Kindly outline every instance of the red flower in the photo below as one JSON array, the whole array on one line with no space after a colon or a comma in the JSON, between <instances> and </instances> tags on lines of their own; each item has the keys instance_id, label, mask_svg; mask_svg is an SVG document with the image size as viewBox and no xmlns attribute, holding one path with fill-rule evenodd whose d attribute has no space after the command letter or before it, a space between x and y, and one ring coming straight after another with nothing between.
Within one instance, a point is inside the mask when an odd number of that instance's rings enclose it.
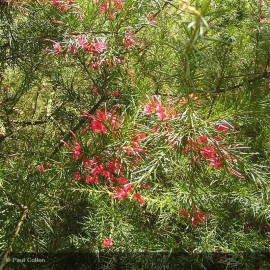
<instances>
[{"instance_id":1,"label":"red flower","mask_svg":"<svg viewBox=\"0 0 270 270\"><path fill-rule=\"evenodd\" d=\"M123 5L123 1L121 0L115 0L114 3L115 8L116 7L119 12L122 11Z\"/></svg>"},{"instance_id":2,"label":"red flower","mask_svg":"<svg viewBox=\"0 0 270 270\"><path fill-rule=\"evenodd\" d=\"M81 180L82 175L81 174L80 172L76 172L72 174L73 178L78 181Z\"/></svg>"},{"instance_id":3,"label":"red flower","mask_svg":"<svg viewBox=\"0 0 270 270\"><path fill-rule=\"evenodd\" d=\"M138 203L141 204L145 203L144 202L144 199L140 194L136 193L132 195L134 196L133 197L137 199L138 199Z\"/></svg>"},{"instance_id":4,"label":"red flower","mask_svg":"<svg viewBox=\"0 0 270 270\"><path fill-rule=\"evenodd\" d=\"M61 11L63 12L69 7L65 4L63 4L60 8Z\"/></svg>"},{"instance_id":5,"label":"red flower","mask_svg":"<svg viewBox=\"0 0 270 270\"><path fill-rule=\"evenodd\" d=\"M98 177L99 176L95 175L91 177L90 176L86 176L85 182L87 183L98 184L99 184Z\"/></svg>"},{"instance_id":6,"label":"red flower","mask_svg":"<svg viewBox=\"0 0 270 270\"><path fill-rule=\"evenodd\" d=\"M143 183L142 182L141 187L146 189L150 189L151 187L149 184Z\"/></svg>"},{"instance_id":7,"label":"red flower","mask_svg":"<svg viewBox=\"0 0 270 270\"><path fill-rule=\"evenodd\" d=\"M107 247L109 247L113 245L113 241L112 238L110 238L105 240L104 240L102 244L102 246Z\"/></svg>"},{"instance_id":8,"label":"red flower","mask_svg":"<svg viewBox=\"0 0 270 270\"><path fill-rule=\"evenodd\" d=\"M210 166L213 168L220 169L222 166L222 162L219 160L211 159L210 162Z\"/></svg>"},{"instance_id":9,"label":"red flower","mask_svg":"<svg viewBox=\"0 0 270 270\"><path fill-rule=\"evenodd\" d=\"M144 109L143 113L146 115L148 115L152 113L156 113L156 114L159 118L159 119L163 121L164 120L167 118L167 113L166 109L162 106L162 104L161 100L159 96L154 96L151 101L150 99L147 105L144 105Z\"/></svg>"},{"instance_id":10,"label":"red flower","mask_svg":"<svg viewBox=\"0 0 270 270\"><path fill-rule=\"evenodd\" d=\"M74 53L78 52L78 48L74 46L71 46L69 49L69 53Z\"/></svg>"},{"instance_id":11,"label":"red flower","mask_svg":"<svg viewBox=\"0 0 270 270\"><path fill-rule=\"evenodd\" d=\"M107 128L106 127L103 123L96 119L93 119L90 125L91 129L96 133L100 133L105 134L107 132Z\"/></svg>"},{"instance_id":12,"label":"red flower","mask_svg":"<svg viewBox=\"0 0 270 270\"><path fill-rule=\"evenodd\" d=\"M129 184L125 184L123 190L127 192L128 191L132 191L132 188L130 184L128 183Z\"/></svg>"},{"instance_id":13,"label":"red flower","mask_svg":"<svg viewBox=\"0 0 270 270\"><path fill-rule=\"evenodd\" d=\"M83 132L89 129L91 129L96 133L100 133L105 134L107 131L107 127L110 127L112 131L118 128L119 128L123 121L123 114L117 118L116 115L116 111L120 105L116 105L115 108L107 112L106 104L105 102L105 107L104 111L98 110L96 112L96 117L88 113L85 113L82 115L92 119L92 121L89 126L89 127L82 131Z\"/></svg>"},{"instance_id":14,"label":"red flower","mask_svg":"<svg viewBox=\"0 0 270 270\"><path fill-rule=\"evenodd\" d=\"M188 215L186 210L185 209L181 209L179 212L179 214L183 215L186 219L188 219Z\"/></svg>"},{"instance_id":15,"label":"red flower","mask_svg":"<svg viewBox=\"0 0 270 270\"><path fill-rule=\"evenodd\" d=\"M120 92L118 91L114 91L113 94L114 97L116 97L120 96Z\"/></svg>"},{"instance_id":16,"label":"red flower","mask_svg":"<svg viewBox=\"0 0 270 270\"><path fill-rule=\"evenodd\" d=\"M204 146L201 151L201 154L205 156L205 157L209 159L213 159L214 158L216 154L216 150L212 148L208 145L206 146Z\"/></svg>"},{"instance_id":17,"label":"red flower","mask_svg":"<svg viewBox=\"0 0 270 270\"><path fill-rule=\"evenodd\" d=\"M128 197L128 194L126 190L120 188L116 188L116 193L112 195L115 197L119 200L120 200L124 199Z\"/></svg>"},{"instance_id":18,"label":"red flower","mask_svg":"<svg viewBox=\"0 0 270 270\"><path fill-rule=\"evenodd\" d=\"M208 142L208 138L205 136L201 136L198 138L198 142L201 143L207 143Z\"/></svg>"},{"instance_id":19,"label":"red flower","mask_svg":"<svg viewBox=\"0 0 270 270\"><path fill-rule=\"evenodd\" d=\"M58 0L52 0L51 2L51 6L56 6L60 4L60 1Z\"/></svg>"},{"instance_id":20,"label":"red flower","mask_svg":"<svg viewBox=\"0 0 270 270\"><path fill-rule=\"evenodd\" d=\"M119 177L121 178L118 178L117 182L119 183L117 184L124 185L129 183L127 179L123 177Z\"/></svg>"},{"instance_id":21,"label":"red flower","mask_svg":"<svg viewBox=\"0 0 270 270\"><path fill-rule=\"evenodd\" d=\"M75 144L73 149L69 144L68 145L65 141L61 140L62 143L72 152L73 152L73 158L77 160L80 158L81 154L81 147L76 135L71 131L70 132L74 138L75 140Z\"/></svg>"},{"instance_id":22,"label":"red flower","mask_svg":"<svg viewBox=\"0 0 270 270\"><path fill-rule=\"evenodd\" d=\"M55 43L53 46L53 48L54 50L59 52L63 51L63 49L59 43Z\"/></svg>"},{"instance_id":23,"label":"red flower","mask_svg":"<svg viewBox=\"0 0 270 270\"><path fill-rule=\"evenodd\" d=\"M193 215L192 219L191 219L193 227L198 227L196 226L200 223L204 223L205 221L205 214L201 211L196 211Z\"/></svg>"},{"instance_id":24,"label":"red flower","mask_svg":"<svg viewBox=\"0 0 270 270\"><path fill-rule=\"evenodd\" d=\"M244 175L229 167L228 168L229 172L230 172L234 175L242 179L245 178Z\"/></svg>"},{"instance_id":25,"label":"red flower","mask_svg":"<svg viewBox=\"0 0 270 270\"><path fill-rule=\"evenodd\" d=\"M133 34L129 32L128 32L125 37L123 41L124 46L128 48L128 49L134 46L136 42L134 39L134 34Z\"/></svg>"},{"instance_id":26,"label":"red flower","mask_svg":"<svg viewBox=\"0 0 270 270\"><path fill-rule=\"evenodd\" d=\"M45 170L43 165L38 165L34 168L36 168L36 170L41 171L39 172L44 173Z\"/></svg>"},{"instance_id":27,"label":"red flower","mask_svg":"<svg viewBox=\"0 0 270 270\"><path fill-rule=\"evenodd\" d=\"M186 219L186 220L190 220L193 227L197 227L200 223L204 223L206 219L205 218L205 214L201 211L197 211L195 207L194 207L190 210L190 214L189 215L185 209L181 209L179 212L179 214L183 215Z\"/></svg>"},{"instance_id":28,"label":"red flower","mask_svg":"<svg viewBox=\"0 0 270 270\"><path fill-rule=\"evenodd\" d=\"M229 126L228 124L219 124L221 125L216 125L215 128L217 131L221 131L228 132L230 127Z\"/></svg>"}]
</instances>

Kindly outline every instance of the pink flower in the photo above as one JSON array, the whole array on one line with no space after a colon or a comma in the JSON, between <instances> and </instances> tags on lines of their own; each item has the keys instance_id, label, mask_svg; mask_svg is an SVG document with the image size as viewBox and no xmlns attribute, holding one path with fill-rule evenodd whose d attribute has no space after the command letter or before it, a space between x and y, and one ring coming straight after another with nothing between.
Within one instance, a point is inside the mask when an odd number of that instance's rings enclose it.
<instances>
[{"instance_id":1,"label":"pink flower","mask_svg":"<svg viewBox=\"0 0 270 270\"><path fill-rule=\"evenodd\" d=\"M148 115L152 113L156 113L156 114L159 118L159 119L163 121L164 120L167 118L167 113L166 108L163 107L162 104L161 100L159 96L154 96L151 101L150 99L147 105L144 105L144 109L143 113L146 115Z\"/></svg>"},{"instance_id":2,"label":"pink flower","mask_svg":"<svg viewBox=\"0 0 270 270\"><path fill-rule=\"evenodd\" d=\"M104 4L101 6L100 13L103 14L107 13L109 9L109 3L110 5L109 1L105 0L104 0Z\"/></svg>"},{"instance_id":3,"label":"pink flower","mask_svg":"<svg viewBox=\"0 0 270 270\"><path fill-rule=\"evenodd\" d=\"M101 54L103 52L107 49L107 43L103 42L97 42L99 43L94 43L92 48L91 51L92 52L97 54Z\"/></svg>"},{"instance_id":4,"label":"pink flower","mask_svg":"<svg viewBox=\"0 0 270 270\"><path fill-rule=\"evenodd\" d=\"M109 247L113 245L113 241L112 238L110 238L105 240L104 240L102 244L102 246L107 247Z\"/></svg>"},{"instance_id":5,"label":"pink flower","mask_svg":"<svg viewBox=\"0 0 270 270\"><path fill-rule=\"evenodd\" d=\"M90 40L86 39L81 38L83 39L78 39L77 43L78 41L78 46L82 48L84 48L88 46L89 42L89 41Z\"/></svg>"},{"instance_id":6,"label":"pink flower","mask_svg":"<svg viewBox=\"0 0 270 270\"><path fill-rule=\"evenodd\" d=\"M159 23L158 22L154 20L152 21L148 21L148 24L154 26L155 26Z\"/></svg>"},{"instance_id":7,"label":"pink flower","mask_svg":"<svg viewBox=\"0 0 270 270\"><path fill-rule=\"evenodd\" d=\"M55 51L59 51L59 52L63 51L63 49L59 43L55 43L53 46L53 48Z\"/></svg>"}]
</instances>

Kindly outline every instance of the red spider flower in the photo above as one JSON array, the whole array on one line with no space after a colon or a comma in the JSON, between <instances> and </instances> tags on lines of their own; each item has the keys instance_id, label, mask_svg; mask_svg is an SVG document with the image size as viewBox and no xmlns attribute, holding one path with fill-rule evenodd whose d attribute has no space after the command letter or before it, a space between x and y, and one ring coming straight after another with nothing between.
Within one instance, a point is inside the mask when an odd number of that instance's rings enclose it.
<instances>
[{"instance_id":1,"label":"red spider flower","mask_svg":"<svg viewBox=\"0 0 270 270\"><path fill-rule=\"evenodd\" d=\"M51 6L55 6L59 5L61 1L57 0L52 0L51 2Z\"/></svg>"},{"instance_id":2,"label":"red spider flower","mask_svg":"<svg viewBox=\"0 0 270 270\"><path fill-rule=\"evenodd\" d=\"M81 147L76 135L71 131L70 132L74 138L75 140L75 144L73 149L69 144L68 145L65 141L61 140L62 143L72 152L73 152L73 158L77 160L80 158L81 154Z\"/></svg>"},{"instance_id":3,"label":"red spider flower","mask_svg":"<svg viewBox=\"0 0 270 270\"><path fill-rule=\"evenodd\" d=\"M72 177L76 180L78 181L81 180L82 176L80 172L76 172L72 174Z\"/></svg>"},{"instance_id":4,"label":"red spider flower","mask_svg":"<svg viewBox=\"0 0 270 270\"><path fill-rule=\"evenodd\" d=\"M85 181L86 183L99 184L98 177L97 175L93 175L95 176L90 177L92 176L86 176Z\"/></svg>"},{"instance_id":5,"label":"red spider flower","mask_svg":"<svg viewBox=\"0 0 270 270\"><path fill-rule=\"evenodd\" d=\"M216 154L216 150L211 147L212 146L206 145L208 146L204 146L201 150L201 153L204 157L205 155L205 158L211 159L215 158Z\"/></svg>"},{"instance_id":6,"label":"red spider flower","mask_svg":"<svg viewBox=\"0 0 270 270\"><path fill-rule=\"evenodd\" d=\"M187 219L188 219L188 215L186 210L185 209L181 209L179 212L180 215L182 215Z\"/></svg>"},{"instance_id":7,"label":"red spider flower","mask_svg":"<svg viewBox=\"0 0 270 270\"><path fill-rule=\"evenodd\" d=\"M141 204L145 203L144 202L144 199L140 194L136 193L132 195L134 196L133 197L137 199L138 199L138 203Z\"/></svg>"},{"instance_id":8,"label":"red spider flower","mask_svg":"<svg viewBox=\"0 0 270 270\"><path fill-rule=\"evenodd\" d=\"M117 184L124 185L129 183L127 179L123 177L119 177L121 178L118 178L117 182L119 183Z\"/></svg>"},{"instance_id":9,"label":"red spider flower","mask_svg":"<svg viewBox=\"0 0 270 270\"><path fill-rule=\"evenodd\" d=\"M36 170L41 171L39 172L44 173L45 170L43 165L38 165L34 168L36 168Z\"/></svg>"},{"instance_id":10,"label":"red spider flower","mask_svg":"<svg viewBox=\"0 0 270 270\"><path fill-rule=\"evenodd\" d=\"M111 130L115 130L120 127L123 121L123 113L122 115L118 117L116 116L116 112L119 106L120 105L116 105L114 109L113 109L108 112L107 111L106 102L105 105L104 111L98 110L96 112L96 117L88 113L84 113L83 116L85 116L91 119L92 119L92 121L89 126L89 127L83 130L82 132L83 132L89 129L93 130L96 133L100 133L105 134L109 127Z\"/></svg>"},{"instance_id":11,"label":"red spider flower","mask_svg":"<svg viewBox=\"0 0 270 270\"><path fill-rule=\"evenodd\" d=\"M210 166L214 169L215 168L216 169L220 169L222 166L223 165L221 161L217 159L211 159L210 162Z\"/></svg>"},{"instance_id":12,"label":"red spider flower","mask_svg":"<svg viewBox=\"0 0 270 270\"><path fill-rule=\"evenodd\" d=\"M102 244L103 247L109 247L113 245L113 241L112 238L111 238L104 240Z\"/></svg>"},{"instance_id":13,"label":"red spider flower","mask_svg":"<svg viewBox=\"0 0 270 270\"><path fill-rule=\"evenodd\" d=\"M218 124L220 125L216 125L215 128L218 132L219 131L228 132L230 127L229 126L228 124Z\"/></svg>"},{"instance_id":14,"label":"red spider flower","mask_svg":"<svg viewBox=\"0 0 270 270\"><path fill-rule=\"evenodd\" d=\"M127 191L124 191L126 190L120 188L116 188L116 193L112 195L114 197L118 199L119 200L120 200L124 199L128 197L128 195Z\"/></svg>"}]
</instances>

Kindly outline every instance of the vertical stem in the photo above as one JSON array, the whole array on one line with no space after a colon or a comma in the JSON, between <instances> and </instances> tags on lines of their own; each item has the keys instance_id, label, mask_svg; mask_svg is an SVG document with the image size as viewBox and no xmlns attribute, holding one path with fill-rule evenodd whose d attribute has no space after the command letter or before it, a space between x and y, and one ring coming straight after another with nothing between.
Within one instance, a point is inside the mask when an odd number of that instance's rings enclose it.
<instances>
[{"instance_id":1,"label":"vertical stem","mask_svg":"<svg viewBox=\"0 0 270 270\"><path fill-rule=\"evenodd\" d=\"M24 222L27 216L28 211L29 209L25 206L21 206L21 209L23 209L23 212L15 230L14 234L6 250L1 262L0 269L0 270L4 270L3 269L7 262L7 259L11 251L13 245L15 241L18 236Z\"/></svg>"},{"instance_id":2,"label":"vertical stem","mask_svg":"<svg viewBox=\"0 0 270 270\"><path fill-rule=\"evenodd\" d=\"M112 214L112 218L110 231L109 238L112 238L113 232L114 234L115 219L115 202L113 196L111 199Z\"/></svg>"}]
</instances>

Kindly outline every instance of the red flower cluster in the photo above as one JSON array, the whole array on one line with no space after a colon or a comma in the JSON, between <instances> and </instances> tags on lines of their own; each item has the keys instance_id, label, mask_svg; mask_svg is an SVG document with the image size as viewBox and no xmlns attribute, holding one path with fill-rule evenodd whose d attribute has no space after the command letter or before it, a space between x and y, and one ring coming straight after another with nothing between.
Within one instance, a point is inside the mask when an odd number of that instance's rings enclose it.
<instances>
[{"instance_id":1,"label":"red flower cluster","mask_svg":"<svg viewBox=\"0 0 270 270\"><path fill-rule=\"evenodd\" d=\"M75 48L75 51L81 49L86 52L90 52L94 54L100 54L107 50L107 43L103 41L96 41L98 40L93 41L85 37L80 37L82 38L77 38L75 41L75 46L74 44L72 48Z\"/></svg>"},{"instance_id":2,"label":"red flower cluster","mask_svg":"<svg viewBox=\"0 0 270 270\"><path fill-rule=\"evenodd\" d=\"M172 103L168 102L165 107L162 104L162 102L160 96L155 96L147 102L149 103L143 106L144 108L143 114L148 115L155 113L156 115L161 121L169 119L176 116L175 110L173 109L171 109L171 104Z\"/></svg>"},{"instance_id":3,"label":"red flower cluster","mask_svg":"<svg viewBox=\"0 0 270 270\"><path fill-rule=\"evenodd\" d=\"M62 139L61 141L71 152L73 152L73 158L77 160L80 158L81 154L81 147L77 137L71 130L70 132L74 138L75 139L75 143L73 148L68 144L64 141Z\"/></svg>"},{"instance_id":4,"label":"red flower cluster","mask_svg":"<svg viewBox=\"0 0 270 270\"><path fill-rule=\"evenodd\" d=\"M124 172L124 168L122 167L120 159L112 159L106 162L104 162L102 157L101 155L99 156L94 158L89 160L90 159L84 158L83 160L84 168L87 174L85 181L87 183L98 184L102 183L99 181L105 180L105 184L111 184L115 183L122 184L123 182L123 177L118 177L120 173ZM127 179L125 183L128 183Z\"/></svg>"},{"instance_id":5,"label":"red flower cluster","mask_svg":"<svg viewBox=\"0 0 270 270\"><path fill-rule=\"evenodd\" d=\"M181 209L179 212L180 215L184 216L186 220L191 222L192 226L195 228L201 223L205 223L206 217L205 218L205 213L201 211L199 211L194 207L190 210L189 215L185 209ZM211 214L207 216L214 216Z\"/></svg>"},{"instance_id":6,"label":"red flower cluster","mask_svg":"<svg viewBox=\"0 0 270 270\"><path fill-rule=\"evenodd\" d=\"M96 117L88 113L83 113L85 114L81 115L89 118L92 119L91 123L90 123L88 128L85 129L81 132L84 132L89 129L94 131L96 133L100 133L105 134L109 130L114 132L114 135L117 135L117 131L123 123L124 119L124 118L123 114L117 117L116 112L120 105L116 105L113 109L108 112L107 111L106 102L105 105L104 111L98 110L96 112Z\"/></svg>"},{"instance_id":7,"label":"red flower cluster","mask_svg":"<svg viewBox=\"0 0 270 270\"><path fill-rule=\"evenodd\" d=\"M37 165L35 168L36 170L41 172L42 174L46 171L45 170L49 169L51 164L50 165L50 161L48 161L44 164L46 165Z\"/></svg>"},{"instance_id":8,"label":"red flower cluster","mask_svg":"<svg viewBox=\"0 0 270 270\"><path fill-rule=\"evenodd\" d=\"M108 189L112 190L111 196L116 198L119 200L126 199L133 190L130 183L124 176L124 168L122 164L120 159L110 159L105 161L101 155L91 159L85 158L87 157L82 158L83 163L84 175L80 172L73 172L72 177L77 181L81 181L83 178L86 184L101 184L105 185ZM76 142L74 149L65 143L66 146L74 153L73 156L74 159L79 159L81 156L80 151L76 152L76 144L80 145L79 144L75 135L74 136ZM139 204L144 204L144 198L140 194L136 193L132 196L137 199ZM149 185L145 184L142 188L149 188Z\"/></svg>"},{"instance_id":9,"label":"red flower cluster","mask_svg":"<svg viewBox=\"0 0 270 270\"><path fill-rule=\"evenodd\" d=\"M81 13L79 9L78 5L71 0L63 0L65 1L57 0L52 0L51 2L51 6L55 7L60 6L60 8L59 8L61 12L70 11L68 10L75 9L77 11L77 15L78 13L81 17Z\"/></svg>"},{"instance_id":10,"label":"red flower cluster","mask_svg":"<svg viewBox=\"0 0 270 270\"><path fill-rule=\"evenodd\" d=\"M122 150L130 156L131 155L135 155L145 153L149 151L141 147L141 142L146 139L147 135L144 133L140 132L135 135L131 141L129 146L126 146L122 147ZM132 136L132 135L133 134L129 135Z\"/></svg>"},{"instance_id":11,"label":"red flower cluster","mask_svg":"<svg viewBox=\"0 0 270 270\"><path fill-rule=\"evenodd\" d=\"M95 4L98 5L100 5L100 12L101 14L105 14L109 13L111 21L115 16L115 12L121 12L123 8L123 0L113 0L115 1L107 0L95 0Z\"/></svg>"},{"instance_id":12,"label":"red flower cluster","mask_svg":"<svg viewBox=\"0 0 270 270\"><path fill-rule=\"evenodd\" d=\"M134 38L134 34L130 33L132 32L127 32L125 37L123 41L124 46L128 48L128 49L133 47L138 41L137 42Z\"/></svg>"},{"instance_id":13,"label":"red flower cluster","mask_svg":"<svg viewBox=\"0 0 270 270\"><path fill-rule=\"evenodd\" d=\"M103 247L109 247L113 245L113 239L111 238L104 240L102 244Z\"/></svg>"}]
</instances>

